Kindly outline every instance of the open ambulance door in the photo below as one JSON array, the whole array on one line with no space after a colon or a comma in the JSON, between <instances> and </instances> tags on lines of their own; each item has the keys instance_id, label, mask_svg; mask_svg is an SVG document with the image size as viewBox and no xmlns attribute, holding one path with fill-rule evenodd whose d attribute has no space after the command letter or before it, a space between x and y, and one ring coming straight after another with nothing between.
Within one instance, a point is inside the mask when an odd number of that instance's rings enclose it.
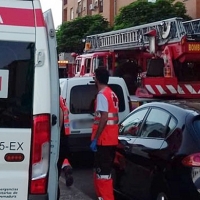
<instances>
[{"instance_id":1,"label":"open ambulance door","mask_svg":"<svg viewBox=\"0 0 200 200\"><path fill-rule=\"evenodd\" d=\"M46 27L48 39L49 49L50 66L50 70L51 98L51 112L52 116L51 137L51 149L50 147L51 152L50 156L49 175L48 188L49 200L53 200L57 199L58 179L57 167L57 163L59 152L60 131L59 124L59 80L58 69L57 50L56 33L55 31L52 13L51 9L43 13L46 24Z\"/></svg>"}]
</instances>

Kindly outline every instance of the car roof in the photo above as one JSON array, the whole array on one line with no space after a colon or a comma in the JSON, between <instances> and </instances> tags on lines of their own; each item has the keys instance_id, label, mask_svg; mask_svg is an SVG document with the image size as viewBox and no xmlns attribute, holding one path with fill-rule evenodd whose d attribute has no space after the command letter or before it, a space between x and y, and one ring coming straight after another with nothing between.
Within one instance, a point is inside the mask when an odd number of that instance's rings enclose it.
<instances>
[{"instance_id":1,"label":"car roof","mask_svg":"<svg viewBox=\"0 0 200 200\"><path fill-rule=\"evenodd\" d=\"M193 113L200 114L200 102L197 101L199 100L190 100L192 101L186 100L166 100L168 101L160 102L153 102L147 103L139 107L158 107L163 108L167 110L172 113L176 113L177 111L181 114L189 113Z\"/></svg>"}]
</instances>

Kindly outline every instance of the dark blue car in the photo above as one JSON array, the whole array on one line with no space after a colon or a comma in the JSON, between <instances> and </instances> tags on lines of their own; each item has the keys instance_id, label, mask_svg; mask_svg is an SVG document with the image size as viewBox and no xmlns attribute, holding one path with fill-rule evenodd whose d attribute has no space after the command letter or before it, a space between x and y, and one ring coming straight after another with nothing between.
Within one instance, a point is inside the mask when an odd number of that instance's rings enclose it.
<instances>
[{"instance_id":1,"label":"dark blue car","mask_svg":"<svg viewBox=\"0 0 200 200\"><path fill-rule=\"evenodd\" d=\"M117 150L113 172L114 186L116 194L118 194L129 199L146 200L200 200L200 117L199 113L200 107L200 103L193 101L171 101L167 103L156 102L144 104L133 111L119 124L119 144Z\"/></svg>"}]
</instances>

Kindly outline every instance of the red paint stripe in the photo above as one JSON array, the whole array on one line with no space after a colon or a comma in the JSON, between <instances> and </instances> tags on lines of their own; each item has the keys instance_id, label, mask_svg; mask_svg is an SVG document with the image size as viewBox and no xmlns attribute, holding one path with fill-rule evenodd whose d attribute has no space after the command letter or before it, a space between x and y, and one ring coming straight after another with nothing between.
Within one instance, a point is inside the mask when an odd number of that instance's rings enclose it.
<instances>
[{"instance_id":1,"label":"red paint stripe","mask_svg":"<svg viewBox=\"0 0 200 200\"><path fill-rule=\"evenodd\" d=\"M35 10L36 16L36 24L37 22L36 27L44 27L45 25L45 23L42 11L41 9L37 9Z\"/></svg>"},{"instance_id":2,"label":"red paint stripe","mask_svg":"<svg viewBox=\"0 0 200 200\"><path fill-rule=\"evenodd\" d=\"M35 27L34 9L28 9L12 8L0 7L0 16L3 22L3 24L1 21L0 25L4 25L19 26L31 27ZM44 26L45 23L44 22L42 11L41 9L37 9L35 10L36 18L36 26L39 27Z\"/></svg>"}]
</instances>

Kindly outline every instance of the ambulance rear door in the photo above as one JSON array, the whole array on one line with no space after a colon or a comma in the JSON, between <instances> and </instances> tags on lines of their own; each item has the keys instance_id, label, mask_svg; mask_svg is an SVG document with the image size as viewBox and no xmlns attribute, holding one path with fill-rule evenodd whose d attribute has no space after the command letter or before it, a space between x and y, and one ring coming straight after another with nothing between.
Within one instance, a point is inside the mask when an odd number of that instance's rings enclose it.
<instances>
[{"instance_id":1,"label":"ambulance rear door","mask_svg":"<svg viewBox=\"0 0 200 200\"><path fill-rule=\"evenodd\" d=\"M0 200L27 200L29 192L29 180L31 153L32 127L33 121L34 72L35 64L35 21L32 1L14 1L1 0L0 3Z\"/></svg>"},{"instance_id":2,"label":"ambulance rear door","mask_svg":"<svg viewBox=\"0 0 200 200\"><path fill-rule=\"evenodd\" d=\"M57 48L56 36L53 19L51 10L47 10L43 15L44 15L44 19L46 23L47 34L49 47L50 69L50 74L51 96L51 111L52 115L51 124L51 148L49 172L48 188L49 200L55 200L57 195L58 181L57 167L57 163L59 151L59 143L60 139L59 124L59 78L58 71Z\"/></svg>"}]
</instances>

